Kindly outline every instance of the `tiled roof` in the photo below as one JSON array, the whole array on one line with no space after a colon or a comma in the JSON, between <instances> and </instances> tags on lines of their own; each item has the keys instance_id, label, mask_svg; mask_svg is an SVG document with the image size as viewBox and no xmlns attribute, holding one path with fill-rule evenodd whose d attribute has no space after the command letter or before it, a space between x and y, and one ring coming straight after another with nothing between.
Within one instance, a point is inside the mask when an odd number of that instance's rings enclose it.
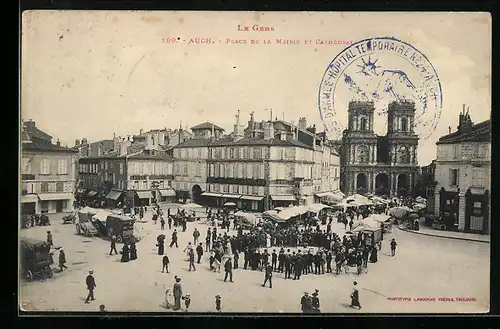
<instances>
[{"instance_id":1,"label":"tiled roof","mask_svg":"<svg viewBox=\"0 0 500 329\"><path fill-rule=\"evenodd\" d=\"M211 139L191 139L176 145L175 144L174 148L185 148L202 147L206 147L212 143Z\"/></svg>"},{"instance_id":2,"label":"tiled roof","mask_svg":"<svg viewBox=\"0 0 500 329\"><path fill-rule=\"evenodd\" d=\"M191 130L206 129L207 129L211 130L213 126L214 130L219 130L224 131L224 129L214 124L209 122L206 122L195 126L191 128Z\"/></svg>"},{"instance_id":3,"label":"tiled roof","mask_svg":"<svg viewBox=\"0 0 500 329\"><path fill-rule=\"evenodd\" d=\"M21 149L22 151L43 152L59 152L74 153L78 153L78 150L73 148L69 148L57 145L50 142L44 139L39 138L32 135L28 137L30 137L31 142L22 143Z\"/></svg>"},{"instance_id":4,"label":"tiled roof","mask_svg":"<svg viewBox=\"0 0 500 329\"><path fill-rule=\"evenodd\" d=\"M276 146L289 147L293 146L311 149L314 149L310 146L305 144L291 138L289 138L286 140L282 140L278 138L266 139L250 137L246 137L241 139L237 141L233 141L229 139L220 140L213 143L209 146Z\"/></svg>"},{"instance_id":5,"label":"tiled roof","mask_svg":"<svg viewBox=\"0 0 500 329\"><path fill-rule=\"evenodd\" d=\"M144 150L141 153L132 155L127 158L132 159L155 159L168 161L172 161L172 156L163 151L159 151L153 154L148 151Z\"/></svg>"},{"instance_id":6,"label":"tiled roof","mask_svg":"<svg viewBox=\"0 0 500 329\"><path fill-rule=\"evenodd\" d=\"M446 135L440 138L436 144L452 144L464 142L486 142L491 141L491 120L487 120L477 124L472 127L471 131L462 133L458 131L451 134Z\"/></svg>"},{"instance_id":7,"label":"tiled roof","mask_svg":"<svg viewBox=\"0 0 500 329\"><path fill-rule=\"evenodd\" d=\"M47 140L51 140L52 138L52 136L51 136L37 128L34 124L32 125L29 124L29 122L23 122L23 129L31 136L36 137L40 139Z\"/></svg>"}]
</instances>

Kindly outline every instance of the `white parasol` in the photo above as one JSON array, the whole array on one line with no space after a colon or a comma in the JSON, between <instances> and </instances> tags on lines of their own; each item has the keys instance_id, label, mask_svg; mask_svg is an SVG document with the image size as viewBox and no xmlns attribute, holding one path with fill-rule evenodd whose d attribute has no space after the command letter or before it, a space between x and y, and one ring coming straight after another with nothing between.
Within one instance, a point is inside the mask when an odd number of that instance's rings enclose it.
<instances>
[{"instance_id":1,"label":"white parasol","mask_svg":"<svg viewBox=\"0 0 500 329\"><path fill-rule=\"evenodd\" d=\"M399 207L394 207L388 210L388 213L396 218L400 219L412 211L411 209L405 206L401 206Z\"/></svg>"},{"instance_id":2,"label":"white parasol","mask_svg":"<svg viewBox=\"0 0 500 329\"><path fill-rule=\"evenodd\" d=\"M232 202L228 202L224 203L224 206L229 207L235 207L236 205L236 203Z\"/></svg>"}]
</instances>

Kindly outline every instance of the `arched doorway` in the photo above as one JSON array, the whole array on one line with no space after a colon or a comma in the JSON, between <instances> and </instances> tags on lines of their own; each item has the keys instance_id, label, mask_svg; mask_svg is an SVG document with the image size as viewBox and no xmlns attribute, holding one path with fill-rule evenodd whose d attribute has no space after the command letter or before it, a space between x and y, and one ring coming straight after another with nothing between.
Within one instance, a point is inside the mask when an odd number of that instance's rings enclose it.
<instances>
[{"instance_id":1,"label":"arched doorway","mask_svg":"<svg viewBox=\"0 0 500 329\"><path fill-rule=\"evenodd\" d=\"M367 192L367 178L366 174L362 173L360 173L357 175L356 182L356 189L357 193L363 194Z\"/></svg>"},{"instance_id":2,"label":"arched doorway","mask_svg":"<svg viewBox=\"0 0 500 329\"><path fill-rule=\"evenodd\" d=\"M398 175L397 184L397 189L398 195L402 196L406 196L409 194L410 190L409 178L408 174L403 173Z\"/></svg>"},{"instance_id":3,"label":"arched doorway","mask_svg":"<svg viewBox=\"0 0 500 329\"><path fill-rule=\"evenodd\" d=\"M386 173L380 173L376 176L375 181L375 194L380 196L381 195L388 195L390 194L390 190L389 177Z\"/></svg>"},{"instance_id":4,"label":"arched doorway","mask_svg":"<svg viewBox=\"0 0 500 329\"><path fill-rule=\"evenodd\" d=\"M192 202L197 203L199 203L202 192L202 190L200 186L198 185L194 185L192 189Z\"/></svg>"}]
</instances>

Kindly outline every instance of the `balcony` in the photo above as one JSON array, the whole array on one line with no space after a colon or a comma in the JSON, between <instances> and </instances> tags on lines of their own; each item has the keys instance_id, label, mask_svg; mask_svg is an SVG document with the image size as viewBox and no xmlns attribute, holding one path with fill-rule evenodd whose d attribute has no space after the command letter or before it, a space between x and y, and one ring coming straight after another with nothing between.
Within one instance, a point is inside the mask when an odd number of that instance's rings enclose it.
<instances>
[{"instance_id":1,"label":"balcony","mask_svg":"<svg viewBox=\"0 0 500 329\"><path fill-rule=\"evenodd\" d=\"M21 180L24 181L31 180L35 180L35 175L31 174L22 174L21 176Z\"/></svg>"}]
</instances>

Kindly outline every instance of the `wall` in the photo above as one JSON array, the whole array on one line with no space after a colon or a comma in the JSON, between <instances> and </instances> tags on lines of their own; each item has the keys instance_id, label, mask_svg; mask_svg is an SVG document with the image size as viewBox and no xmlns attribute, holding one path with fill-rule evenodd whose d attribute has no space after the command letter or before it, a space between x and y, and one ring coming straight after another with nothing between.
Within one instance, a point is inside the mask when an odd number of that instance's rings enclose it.
<instances>
[{"instance_id":1,"label":"wall","mask_svg":"<svg viewBox=\"0 0 500 329\"><path fill-rule=\"evenodd\" d=\"M173 162L163 160L143 159L145 160L129 159L127 169L127 184L126 188L129 190L133 189L138 190L150 190L153 181L158 181L160 189L166 188L170 188L174 185L172 181L173 175ZM147 175L146 179L139 180L131 176L138 176L140 175ZM150 175L164 175L169 177L163 178L151 178Z\"/></svg>"}]
</instances>

